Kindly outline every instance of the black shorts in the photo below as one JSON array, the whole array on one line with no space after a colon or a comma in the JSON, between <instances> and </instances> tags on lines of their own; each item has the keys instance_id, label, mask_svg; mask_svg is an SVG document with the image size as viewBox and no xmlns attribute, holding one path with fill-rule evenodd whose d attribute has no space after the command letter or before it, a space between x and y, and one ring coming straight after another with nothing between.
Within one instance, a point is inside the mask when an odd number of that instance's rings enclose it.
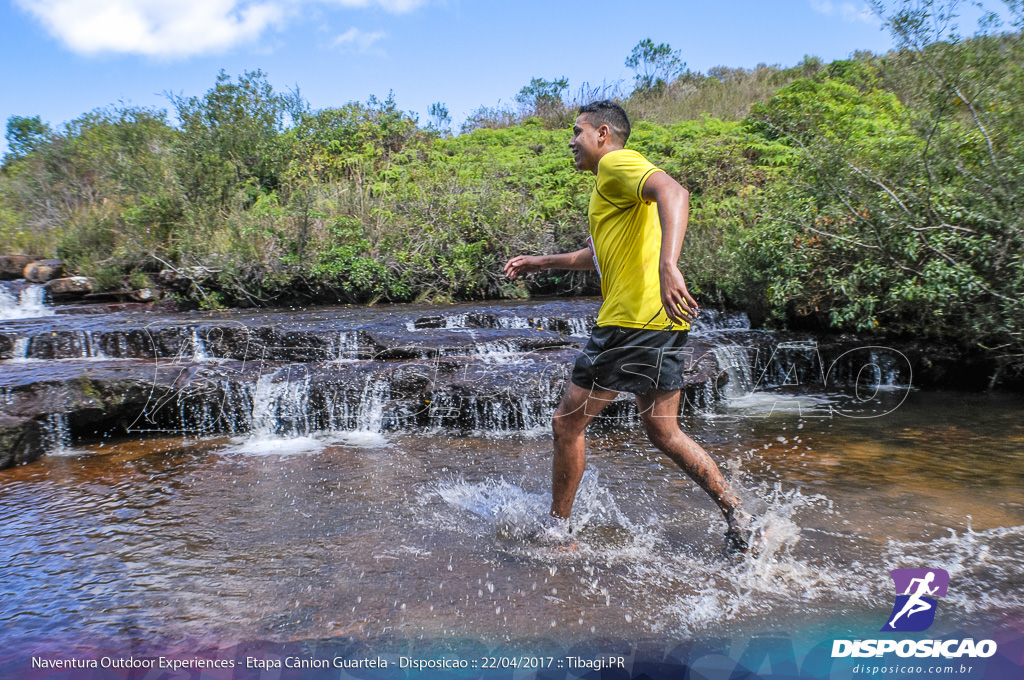
<instances>
[{"instance_id":1,"label":"black shorts","mask_svg":"<svg viewBox=\"0 0 1024 680\"><path fill-rule=\"evenodd\" d=\"M654 390L668 391L681 389L683 385L683 371L685 364L684 348L688 335L687 331L648 330L612 326L594 327L589 341L574 366L571 378L573 383L586 389L625 392L642 395Z\"/></svg>"}]
</instances>

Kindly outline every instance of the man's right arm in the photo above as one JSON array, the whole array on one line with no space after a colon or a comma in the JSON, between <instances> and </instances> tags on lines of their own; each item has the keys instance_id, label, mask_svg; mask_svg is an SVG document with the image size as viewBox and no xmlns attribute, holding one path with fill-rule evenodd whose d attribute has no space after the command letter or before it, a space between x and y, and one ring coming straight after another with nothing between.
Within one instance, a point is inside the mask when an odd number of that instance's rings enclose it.
<instances>
[{"instance_id":1,"label":"man's right arm","mask_svg":"<svg viewBox=\"0 0 1024 680\"><path fill-rule=\"evenodd\" d=\"M590 248L584 248L575 252L538 256L520 255L512 258L505 264L504 271L507 277L513 280L523 275L547 269L570 270L594 270L595 267Z\"/></svg>"}]
</instances>

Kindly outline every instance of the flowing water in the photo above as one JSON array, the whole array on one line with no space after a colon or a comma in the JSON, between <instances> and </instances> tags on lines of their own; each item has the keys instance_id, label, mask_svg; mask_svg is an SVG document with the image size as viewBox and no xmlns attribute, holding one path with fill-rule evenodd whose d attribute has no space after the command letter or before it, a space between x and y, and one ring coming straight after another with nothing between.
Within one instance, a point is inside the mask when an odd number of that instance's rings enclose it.
<instances>
[{"instance_id":1,"label":"flowing water","mask_svg":"<svg viewBox=\"0 0 1024 680\"><path fill-rule=\"evenodd\" d=\"M54 315L54 309L45 304L45 289L40 285L21 282L14 284L7 282L0 282L0 320L10 319L33 318Z\"/></svg>"},{"instance_id":2,"label":"flowing water","mask_svg":"<svg viewBox=\"0 0 1024 680\"><path fill-rule=\"evenodd\" d=\"M577 548L569 551L531 538L547 505L550 440L543 436L487 437L395 434L354 445L350 437L325 435L261 447L220 439L153 439L76 447L27 466L0 472L0 574L5 642L104 638L177 644L229 644L248 639L291 640L340 636L515 639L710 635L789 628L846 617L877 622L887 613L888 568L923 566L944 567L958 586L945 603L946 622L955 625L1020 611L1020 562L1024 553L1020 403L1014 399L914 393L897 411L876 419L800 415L788 410L751 418L740 409L686 418L686 426L721 460L768 532L759 556L728 560L719 553L723 525L707 499L631 428L604 427L592 434L589 467L577 505Z\"/></svg>"},{"instance_id":3,"label":"flowing water","mask_svg":"<svg viewBox=\"0 0 1024 680\"><path fill-rule=\"evenodd\" d=\"M303 416L303 381L261 381L253 389L251 429L242 434L63 442L36 463L0 471L0 639L8 652L93 645L129 649L209 649L256 641L346 640L368 645L473 640L495 645L548 641L717 639L799 631L863 636L882 626L892 604L891 568L942 567L952 580L941 614L944 631L1022 617L1021 562L1024 557L1024 427L1020 397L916 391L882 381L869 395L790 386L782 378L766 388L745 367L724 399L682 416L683 427L715 455L755 516L763 537L755 555L728 558L721 553L724 524L708 498L646 442L629 413L600 418L590 431L588 468L573 515L575 544L569 548L536 538L548 504L551 440L543 427L514 431L390 430L380 425L387 384L366 383L356 427L288 430L274 424Z\"/></svg>"}]
</instances>

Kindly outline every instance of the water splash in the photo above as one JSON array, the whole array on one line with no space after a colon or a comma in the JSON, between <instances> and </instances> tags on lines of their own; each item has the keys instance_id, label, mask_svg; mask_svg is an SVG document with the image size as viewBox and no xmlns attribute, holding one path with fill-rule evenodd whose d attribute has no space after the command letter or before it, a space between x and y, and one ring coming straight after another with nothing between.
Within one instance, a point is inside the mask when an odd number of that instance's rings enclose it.
<instances>
[{"instance_id":1,"label":"water splash","mask_svg":"<svg viewBox=\"0 0 1024 680\"><path fill-rule=\"evenodd\" d=\"M982 611L1016 609L1020 607L1019 591L1006 588L1006 584L1019 581L1021 559L1024 554L1024 526L1000 527L974 532L967 517L967 528L960 534L951 529L949 535L931 540L902 542L890 540L886 547L885 562L892 567L918 568L922 567L941 568L949 573L952 586L943 601L959 608L969 615Z\"/></svg>"},{"instance_id":2,"label":"water splash","mask_svg":"<svg viewBox=\"0 0 1024 680\"><path fill-rule=\"evenodd\" d=\"M450 507L471 513L446 517L450 529L490 538L507 554L553 567L579 569L577 593L586 598L610 603L613 591L624 608L642 611L651 633L694 633L725 620L741 619L770 612L780 599L805 600L810 606L825 594L834 596L849 586L848 573L810 555L796 551L802 535L799 516L804 513L833 513L830 501L822 496L808 496L795 489L783 489L781 485L744 492L756 510L754 527L759 539L754 553L730 560L720 552L721 539L679 544L679 517L654 514L639 519L628 516L615 501L609 489L601 485L596 471L587 471L580 486L571 524L572 546L548 545L538 538L547 514L548 494L530 492L503 478L470 483L460 478L436 484L430 492ZM706 512L700 517L714 536L725 527Z\"/></svg>"},{"instance_id":3,"label":"water splash","mask_svg":"<svg viewBox=\"0 0 1024 680\"><path fill-rule=\"evenodd\" d=\"M327 436L327 441L329 444L360 448L378 448L390 446L390 440L379 432L361 431L357 430L351 431L334 432Z\"/></svg>"},{"instance_id":4,"label":"water splash","mask_svg":"<svg viewBox=\"0 0 1024 680\"><path fill-rule=\"evenodd\" d=\"M662 603L651 602L660 612L654 619L653 632L691 635L725 621L744 620L769 614L780 602L803 601L808 611L812 610L825 591L832 591L846 576L844 572L831 568L813 554L801 554L796 549L803 532L797 517L804 512L830 512L828 500L820 496L806 496L796 489L784 490L778 485L765 494L756 511L753 525L755 536L754 546L749 554L725 558L718 551L685 550L673 556L655 554L638 575L661 573L669 587ZM721 527L713 522L708 529L717 532Z\"/></svg>"},{"instance_id":5,"label":"water splash","mask_svg":"<svg viewBox=\"0 0 1024 680\"><path fill-rule=\"evenodd\" d=\"M833 411L832 405L837 401L835 396L824 394L800 393L787 393L768 390L766 391L754 391L744 395L728 399L723 405L724 411L720 413L711 412L705 415L709 418L728 417L763 418L774 416L783 416L822 417L831 415Z\"/></svg>"},{"instance_id":6,"label":"water splash","mask_svg":"<svg viewBox=\"0 0 1024 680\"><path fill-rule=\"evenodd\" d=\"M234 440L232 444L222 451L229 453L235 453L254 456L282 456L317 453L325 448L327 444L319 438L307 436L294 437L270 436L252 437Z\"/></svg>"},{"instance_id":7,"label":"water splash","mask_svg":"<svg viewBox=\"0 0 1024 680\"><path fill-rule=\"evenodd\" d=\"M308 401L309 393L309 377L306 373L303 380L293 380L288 368L275 373L264 374L259 377L251 399L253 403L249 436L232 441L229 451L251 455L287 455L317 452L325 447L325 443L310 434Z\"/></svg>"},{"instance_id":8,"label":"water splash","mask_svg":"<svg viewBox=\"0 0 1024 680\"><path fill-rule=\"evenodd\" d=\"M484 527L511 537L523 538L536 533L542 528L542 522L548 511L548 498L545 494L527 492L520 487L501 478L471 483L460 478L438 484L433 492L449 505L469 512L483 520Z\"/></svg>"}]
</instances>

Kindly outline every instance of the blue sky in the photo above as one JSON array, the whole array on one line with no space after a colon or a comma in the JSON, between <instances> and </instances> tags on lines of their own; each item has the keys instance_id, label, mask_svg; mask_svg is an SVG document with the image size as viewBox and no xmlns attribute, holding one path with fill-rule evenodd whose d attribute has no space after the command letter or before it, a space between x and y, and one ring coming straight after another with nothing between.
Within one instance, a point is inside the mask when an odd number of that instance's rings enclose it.
<instances>
[{"instance_id":1,"label":"blue sky","mask_svg":"<svg viewBox=\"0 0 1024 680\"><path fill-rule=\"evenodd\" d=\"M647 0L637 5L590 0L586 2L450 0L0 0L0 122L14 115L38 115L55 127L95 108L123 104L169 109L166 93L200 95L212 86L220 68L232 75L261 68L280 91L297 87L315 109L393 93L400 109L416 112L425 123L431 102L445 102L456 124L480 106L508 103L531 78L569 78L571 92L583 85L622 82L627 92L633 73L623 63L635 44L647 37L680 50L689 68L700 72L717 65L750 67L759 63L793 65L809 54L833 61L861 48L877 52L888 50L892 41L862 0L721 0L714 2Z\"/></svg>"}]
</instances>

